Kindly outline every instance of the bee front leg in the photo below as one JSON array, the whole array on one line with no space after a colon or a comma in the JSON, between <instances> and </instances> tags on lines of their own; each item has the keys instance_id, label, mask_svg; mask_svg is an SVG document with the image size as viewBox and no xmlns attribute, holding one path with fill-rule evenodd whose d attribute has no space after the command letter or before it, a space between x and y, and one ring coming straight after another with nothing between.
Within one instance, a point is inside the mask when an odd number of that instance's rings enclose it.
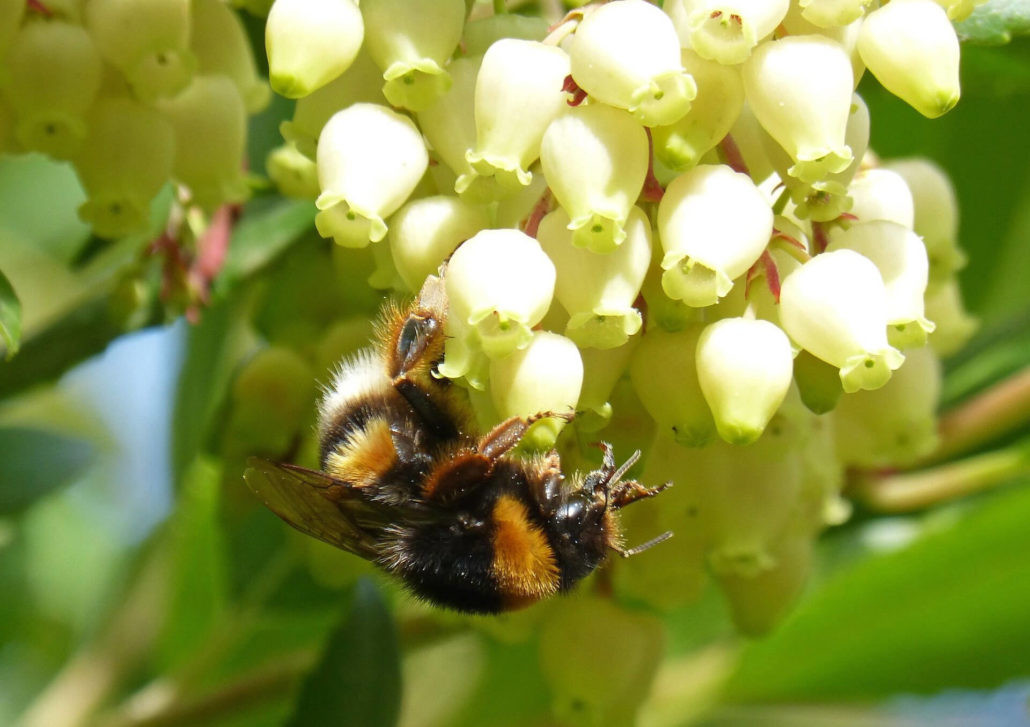
<instances>
[{"instance_id":1,"label":"bee front leg","mask_svg":"<svg viewBox=\"0 0 1030 727\"><path fill-rule=\"evenodd\" d=\"M481 438L478 447L480 452L495 461L518 445L532 424L546 418L556 418L571 421L575 415L570 413L565 414L548 411L535 414L529 417L512 417L495 426L491 431Z\"/></svg>"}]
</instances>

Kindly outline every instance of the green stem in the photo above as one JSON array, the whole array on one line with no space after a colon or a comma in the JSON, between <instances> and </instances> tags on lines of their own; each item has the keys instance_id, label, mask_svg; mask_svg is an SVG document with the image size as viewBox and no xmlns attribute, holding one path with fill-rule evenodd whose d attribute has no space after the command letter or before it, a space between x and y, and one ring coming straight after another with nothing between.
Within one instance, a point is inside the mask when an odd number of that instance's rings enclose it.
<instances>
[{"instance_id":1,"label":"green stem","mask_svg":"<svg viewBox=\"0 0 1030 727\"><path fill-rule=\"evenodd\" d=\"M922 471L887 475L867 474L858 480L851 491L855 497L874 510L886 513L908 512L989 489L1021 476L1030 475L1030 447L1025 440L1004 449L978 455Z\"/></svg>"},{"instance_id":2,"label":"green stem","mask_svg":"<svg viewBox=\"0 0 1030 727\"><path fill-rule=\"evenodd\" d=\"M1030 422L1030 367L1027 367L975 396L942 416L939 423L940 444L930 457L928 462L939 462L960 455Z\"/></svg>"}]
</instances>

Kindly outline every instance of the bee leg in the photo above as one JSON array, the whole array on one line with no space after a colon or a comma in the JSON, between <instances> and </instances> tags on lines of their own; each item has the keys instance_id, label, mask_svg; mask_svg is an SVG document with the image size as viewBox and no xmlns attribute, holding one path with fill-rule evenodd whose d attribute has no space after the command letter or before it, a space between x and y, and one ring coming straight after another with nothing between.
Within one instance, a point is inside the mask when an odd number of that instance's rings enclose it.
<instances>
[{"instance_id":1,"label":"bee leg","mask_svg":"<svg viewBox=\"0 0 1030 727\"><path fill-rule=\"evenodd\" d=\"M446 413L435 403L430 395L416 382L405 376L395 378L393 382L394 388L403 397L431 431L440 439L452 439L457 436L458 431L456 425Z\"/></svg>"},{"instance_id":2,"label":"bee leg","mask_svg":"<svg viewBox=\"0 0 1030 727\"><path fill-rule=\"evenodd\" d=\"M610 505L615 509L620 509L638 500L653 497L672 486L672 482L667 482L653 488L649 488L634 480L620 482L614 486L610 493Z\"/></svg>"},{"instance_id":3,"label":"bee leg","mask_svg":"<svg viewBox=\"0 0 1030 727\"><path fill-rule=\"evenodd\" d=\"M532 424L546 418L557 418L571 421L574 416L571 412L565 414L547 411L535 414L529 417L512 417L502 422L481 438L478 447L478 451L492 460L496 460L517 446Z\"/></svg>"}]
</instances>

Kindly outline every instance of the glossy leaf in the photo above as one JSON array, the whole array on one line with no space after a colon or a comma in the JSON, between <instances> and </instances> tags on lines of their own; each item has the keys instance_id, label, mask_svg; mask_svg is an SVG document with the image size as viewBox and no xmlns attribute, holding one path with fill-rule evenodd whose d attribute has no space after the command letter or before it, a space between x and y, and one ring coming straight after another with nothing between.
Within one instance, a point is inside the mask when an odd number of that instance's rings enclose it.
<instances>
[{"instance_id":1,"label":"glossy leaf","mask_svg":"<svg viewBox=\"0 0 1030 727\"><path fill-rule=\"evenodd\" d=\"M0 487L0 516L12 514L23 510L40 498L68 483L85 469L92 459L94 452L92 446L86 441L47 431L23 428L7 427L0 429Z\"/></svg>"},{"instance_id":2,"label":"glossy leaf","mask_svg":"<svg viewBox=\"0 0 1030 727\"><path fill-rule=\"evenodd\" d=\"M347 615L328 640L318 664L302 683L292 716L286 723L287 727L320 727L324 725L361 725L365 727L391 727L396 723L400 704L400 674L399 655L392 617L378 591L371 581L363 579L357 584Z\"/></svg>"},{"instance_id":3,"label":"glossy leaf","mask_svg":"<svg viewBox=\"0 0 1030 727\"><path fill-rule=\"evenodd\" d=\"M777 633L748 647L729 686L729 702L872 699L899 692L927 693L952 688L993 688L1030 673L1030 632L1026 627L1026 614L1030 612L1030 543L1025 526L1030 519L1030 487L1024 482L926 529L925 534L907 547L892 553L868 556L830 578L804 602Z\"/></svg>"},{"instance_id":4,"label":"glossy leaf","mask_svg":"<svg viewBox=\"0 0 1030 727\"><path fill-rule=\"evenodd\" d=\"M1030 34L1030 4L1024 0L992 0L975 9L970 17L955 26L961 40L988 45L998 45L1010 42L1014 36Z\"/></svg>"}]
</instances>

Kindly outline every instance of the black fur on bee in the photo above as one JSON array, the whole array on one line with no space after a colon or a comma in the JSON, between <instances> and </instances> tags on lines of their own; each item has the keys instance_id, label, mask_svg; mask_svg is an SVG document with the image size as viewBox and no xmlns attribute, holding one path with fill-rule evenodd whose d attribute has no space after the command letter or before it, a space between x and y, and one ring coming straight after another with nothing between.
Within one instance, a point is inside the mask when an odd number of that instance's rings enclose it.
<instances>
[{"instance_id":1,"label":"black fur on bee","mask_svg":"<svg viewBox=\"0 0 1030 727\"><path fill-rule=\"evenodd\" d=\"M669 483L653 488L622 479L639 452L617 467L611 447L605 443L602 468L565 479L557 451L527 459L511 454L532 423L549 416L572 417L548 411L527 418L510 418L479 436L465 392L433 374L443 357L446 298L442 278L432 275L408 308L388 307L376 332L379 345L343 362L321 402L319 414L320 471L252 459L245 482L279 517L303 532L368 559L399 578L414 595L441 606L472 613L494 613L519 608L574 586L602 563L610 550L629 556L669 537L669 533L629 550L623 548L617 513L622 507L661 492Z\"/></svg>"}]
</instances>

